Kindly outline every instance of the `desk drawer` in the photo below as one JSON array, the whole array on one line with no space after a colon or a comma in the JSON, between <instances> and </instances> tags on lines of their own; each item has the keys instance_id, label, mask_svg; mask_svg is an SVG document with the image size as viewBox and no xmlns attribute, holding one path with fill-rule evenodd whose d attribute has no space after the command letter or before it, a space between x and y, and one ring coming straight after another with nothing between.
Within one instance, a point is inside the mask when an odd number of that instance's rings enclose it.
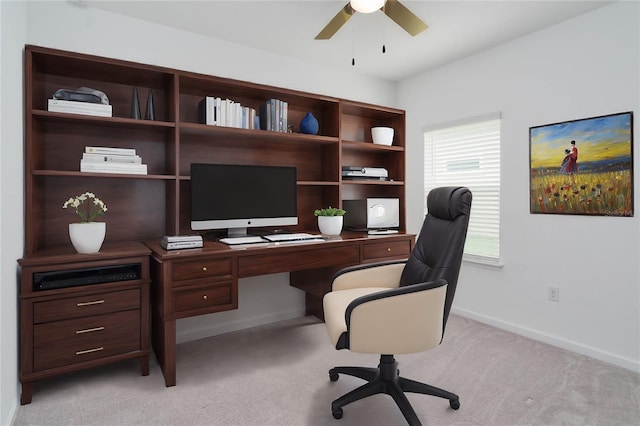
<instances>
[{"instance_id":1,"label":"desk drawer","mask_svg":"<svg viewBox=\"0 0 640 426\"><path fill-rule=\"evenodd\" d=\"M239 276L243 277L282 272L294 271L346 264L357 264L359 261L359 247L354 245L347 247L329 247L320 249L316 248L309 250L298 250L294 252L273 253L271 254L262 254L254 256L243 256L238 259Z\"/></svg>"},{"instance_id":2,"label":"desk drawer","mask_svg":"<svg viewBox=\"0 0 640 426\"><path fill-rule=\"evenodd\" d=\"M215 259L199 258L199 259L184 261L176 261L172 263L172 281L176 282L185 281L196 279L208 278L226 276L232 276L232 258Z\"/></svg>"},{"instance_id":3,"label":"desk drawer","mask_svg":"<svg viewBox=\"0 0 640 426\"><path fill-rule=\"evenodd\" d=\"M233 281L222 281L217 283L185 287L180 287L173 290L174 313L179 314L194 311L193 314L209 313L233 309L237 308L237 287L233 285Z\"/></svg>"},{"instance_id":4,"label":"desk drawer","mask_svg":"<svg viewBox=\"0 0 640 426\"><path fill-rule=\"evenodd\" d=\"M36 325L34 329L34 369L38 371L77 363L129 352L141 349L140 314L139 310L128 311L83 318Z\"/></svg>"},{"instance_id":5,"label":"desk drawer","mask_svg":"<svg viewBox=\"0 0 640 426\"><path fill-rule=\"evenodd\" d=\"M140 289L127 290L112 292L100 293L70 298L39 302L34 303L33 319L35 324L68 319L84 317L94 315L140 308Z\"/></svg>"},{"instance_id":6,"label":"desk drawer","mask_svg":"<svg viewBox=\"0 0 640 426\"><path fill-rule=\"evenodd\" d=\"M408 239L407 241L393 241L369 244L365 244L363 248L363 258L365 261L378 260L383 260L389 258L409 257L411 247L411 243Z\"/></svg>"}]
</instances>

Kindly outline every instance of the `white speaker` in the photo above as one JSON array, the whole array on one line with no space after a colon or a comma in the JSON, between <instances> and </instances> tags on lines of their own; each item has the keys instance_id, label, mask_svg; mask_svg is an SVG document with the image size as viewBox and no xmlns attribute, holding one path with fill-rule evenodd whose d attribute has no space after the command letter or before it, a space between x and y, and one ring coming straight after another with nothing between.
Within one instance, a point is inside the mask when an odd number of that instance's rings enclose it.
<instances>
[{"instance_id":1,"label":"white speaker","mask_svg":"<svg viewBox=\"0 0 640 426\"><path fill-rule=\"evenodd\" d=\"M399 198L365 198L367 199L345 200L342 201L343 209L347 212L344 218L345 228L356 230L385 229L399 228Z\"/></svg>"}]
</instances>

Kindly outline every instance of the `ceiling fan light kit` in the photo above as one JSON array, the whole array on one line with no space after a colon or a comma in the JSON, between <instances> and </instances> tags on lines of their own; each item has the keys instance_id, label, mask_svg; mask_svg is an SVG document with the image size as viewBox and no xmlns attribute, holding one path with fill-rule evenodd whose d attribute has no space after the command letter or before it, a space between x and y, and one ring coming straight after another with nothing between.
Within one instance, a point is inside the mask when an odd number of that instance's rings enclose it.
<instances>
[{"instance_id":1,"label":"ceiling fan light kit","mask_svg":"<svg viewBox=\"0 0 640 426\"><path fill-rule=\"evenodd\" d=\"M329 39L348 21L355 12L370 13L380 9L387 16L411 35L415 36L429 27L419 18L397 0L352 0L340 10L315 38L324 40Z\"/></svg>"},{"instance_id":2,"label":"ceiling fan light kit","mask_svg":"<svg viewBox=\"0 0 640 426\"><path fill-rule=\"evenodd\" d=\"M351 0L350 3L351 7L356 11L362 13L370 13L374 12L378 10L384 6L385 0Z\"/></svg>"}]
</instances>

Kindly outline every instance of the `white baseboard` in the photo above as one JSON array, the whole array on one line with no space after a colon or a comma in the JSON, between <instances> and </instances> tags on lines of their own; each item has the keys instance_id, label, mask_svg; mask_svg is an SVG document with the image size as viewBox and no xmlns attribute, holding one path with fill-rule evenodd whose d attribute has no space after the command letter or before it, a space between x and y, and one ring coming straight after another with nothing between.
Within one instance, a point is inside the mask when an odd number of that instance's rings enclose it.
<instances>
[{"instance_id":1,"label":"white baseboard","mask_svg":"<svg viewBox=\"0 0 640 426\"><path fill-rule=\"evenodd\" d=\"M457 308L452 308L451 312L460 316L467 318L507 331L551 345L587 356L602 361L630 370L640 374L640 360L635 360L621 356L576 342L527 328L491 317L463 309Z\"/></svg>"},{"instance_id":2,"label":"white baseboard","mask_svg":"<svg viewBox=\"0 0 640 426\"><path fill-rule=\"evenodd\" d=\"M177 344L205 338L254 327L305 316L305 309L303 307L284 311L271 313L264 315L245 318L234 321L229 321L219 324L212 324L178 333L176 337Z\"/></svg>"}]
</instances>

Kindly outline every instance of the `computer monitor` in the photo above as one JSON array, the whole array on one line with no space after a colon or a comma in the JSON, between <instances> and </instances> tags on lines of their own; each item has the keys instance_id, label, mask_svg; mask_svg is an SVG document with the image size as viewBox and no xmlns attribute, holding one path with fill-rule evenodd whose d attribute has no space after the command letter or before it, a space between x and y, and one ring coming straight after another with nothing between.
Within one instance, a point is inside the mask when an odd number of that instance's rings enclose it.
<instances>
[{"instance_id":1,"label":"computer monitor","mask_svg":"<svg viewBox=\"0 0 640 426\"><path fill-rule=\"evenodd\" d=\"M191 230L206 230L227 229L228 237L237 237L247 235L247 227L272 227L297 225L297 176L295 167L279 166L240 165L192 163L191 168Z\"/></svg>"}]
</instances>

